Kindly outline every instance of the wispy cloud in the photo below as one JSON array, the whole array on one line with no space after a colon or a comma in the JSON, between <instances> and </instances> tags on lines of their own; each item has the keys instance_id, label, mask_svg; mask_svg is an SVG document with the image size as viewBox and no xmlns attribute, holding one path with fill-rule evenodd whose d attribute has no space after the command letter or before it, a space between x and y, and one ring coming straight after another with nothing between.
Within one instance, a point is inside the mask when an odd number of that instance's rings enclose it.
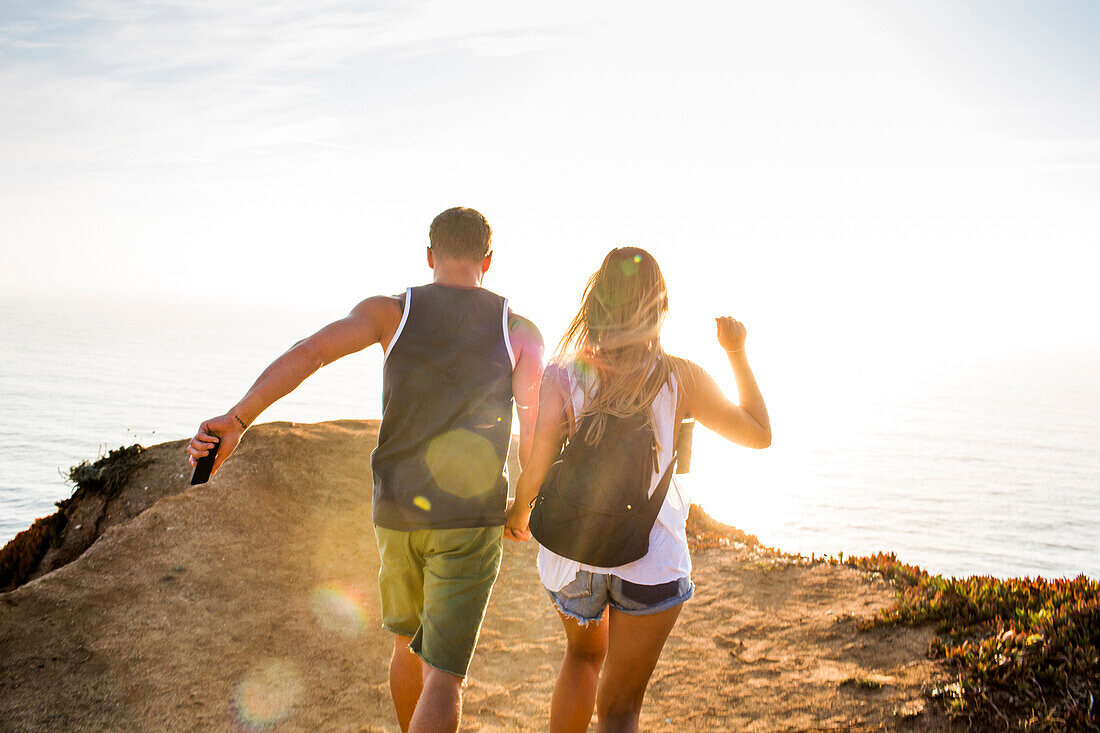
<instances>
[{"instance_id":1,"label":"wispy cloud","mask_svg":"<svg viewBox=\"0 0 1100 733\"><path fill-rule=\"evenodd\" d=\"M462 40L459 46L470 50L477 55L488 57L503 57L548 50L559 47L566 42L564 38L554 35L527 33L518 35L479 36Z\"/></svg>"},{"instance_id":2,"label":"wispy cloud","mask_svg":"<svg viewBox=\"0 0 1100 733\"><path fill-rule=\"evenodd\" d=\"M367 4L345 0L323 0L305 5L299 2L213 2L198 0L184 4L162 0L140 3L117 0L75 0L59 4L22 4L22 13L9 7L3 14L17 16L0 25L0 35L13 47L65 46L66 54L47 60L55 68L84 73L143 77L150 80L182 70L200 75L217 71L250 74L326 71L376 52L414 48L439 52L463 50L489 55L509 55L547 49L561 42L561 36L544 33L546 29L562 30L560 21L513 3L455 3L426 0L415 3L379 2ZM595 16L591 10L572 17L570 23L576 26ZM43 59L21 59L32 63Z\"/></svg>"},{"instance_id":3,"label":"wispy cloud","mask_svg":"<svg viewBox=\"0 0 1100 733\"><path fill-rule=\"evenodd\" d=\"M36 24L31 22L12 22L0 26L0 49L10 49L15 51L56 47L60 44L39 39L40 29Z\"/></svg>"},{"instance_id":4,"label":"wispy cloud","mask_svg":"<svg viewBox=\"0 0 1100 733\"><path fill-rule=\"evenodd\" d=\"M564 43L569 29L540 12L510 4L484 2L459 4L429 0L415 3L324 0L308 4L279 0L261 3L212 0L130 2L126 0L71 0L57 3L13 2L0 8L0 96L6 100L0 118L13 145L0 155L0 166L20 162L41 167L52 161L83 163L124 160L130 165L174 159L201 160L251 149L257 152L301 144L348 148L341 135L362 124L380 124L411 101L407 90L424 81L422 69L404 70L396 60L414 58L510 58L551 48ZM594 16L578 3L571 24Z\"/></svg>"}]
</instances>

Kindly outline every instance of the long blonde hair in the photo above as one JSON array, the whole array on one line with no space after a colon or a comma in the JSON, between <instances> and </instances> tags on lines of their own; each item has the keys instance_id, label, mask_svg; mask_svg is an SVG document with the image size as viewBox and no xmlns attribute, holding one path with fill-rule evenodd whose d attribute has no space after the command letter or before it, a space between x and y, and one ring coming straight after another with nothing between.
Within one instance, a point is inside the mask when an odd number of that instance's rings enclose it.
<instances>
[{"instance_id":1,"label":"long blonde hair","mask_svg":"<svg viewBox=\"0 0 1100 733\"><path fill-rule=\"evenodd\" d=\"M647 251L634 247L620 247L609 252L598 271L589 279L579 308L557 349L559 360L569 355L573 358L577 377L588 398L582 414L575 416L576 423L589 414L597 416L584 438L592 442L597 441L604 431L607 416L626 418L642 413L657 435L650 408L662 386L670 383L675 366L660 345L660 330L669 307L666 284L657 262Z\"/></svg>"}]
</instances>

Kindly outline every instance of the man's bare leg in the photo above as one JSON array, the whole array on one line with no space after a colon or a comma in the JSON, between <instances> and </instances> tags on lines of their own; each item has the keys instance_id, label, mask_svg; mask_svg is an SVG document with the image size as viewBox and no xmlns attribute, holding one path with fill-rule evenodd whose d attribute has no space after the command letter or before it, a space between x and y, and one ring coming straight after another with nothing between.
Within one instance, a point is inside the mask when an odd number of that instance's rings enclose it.
<instances>
[{"instance_id":1,"label":"man's bare leg","mask_svg":"<svg viewBox=\"0 0 1100 733\"><path fill-rule=\"evenodd\" d=\"M463 678L435 669L426 664L423 667L424 680L423 689L409 728L410 733L453 733L458 730L461 715Z\"/></svg>"},{"instance_id":2,"label":"man's bare leg","mask_svg":"<svg viewBox=\"0 0 1100 733\"><path fill-rule=\"evenodd\" d=\"M389 677L391 693L399 723L402 731L408 731L423 686L422 663L419 657L407 648L412 637L395 635L393 656L391 660Z\"/></svg>"}]
</instances>

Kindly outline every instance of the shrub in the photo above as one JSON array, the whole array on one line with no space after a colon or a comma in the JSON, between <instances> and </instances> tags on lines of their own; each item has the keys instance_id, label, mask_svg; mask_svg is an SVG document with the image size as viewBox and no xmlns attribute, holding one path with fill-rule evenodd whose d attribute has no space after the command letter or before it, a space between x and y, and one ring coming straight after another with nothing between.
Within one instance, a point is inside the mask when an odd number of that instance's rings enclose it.
<instances>
[{"instance_id":1,"label":"shrub","mask_svg":"<svg viewBox=\"0 0 1100 733\"><path fill-rule=\"evenodd\" d=\"M850 558L843 564L879 573L895 582L897 602L861 624L863 629L892 624L935 624L939 637L933 641L931 654L942 657L955 672L956 680L933 691L951 713L983 726L1035 731L1098 730L1100 675L1100 582L1085 577L1051 580L1032 578L1002 580L985 576L946 579L899 562L894 554L879 554L870 557Z\"/></svg>"},{"instance_id":2,"label":"shrub","mask_svg":"<svg viewBox=\"0 0 1100 733\"><path fill-rule=\"evenodd\" d=\"M76 487L71 498L58 503L59 508L64 509L75 499L82 495L104 495L110 498L117 494L125 485L134 470L147 462L140 458L146 449L142 446L135 444L128 447L120 447L99 458L93 463L86 460L70 469L68 478Z\"/></svg>"}]
</instances>

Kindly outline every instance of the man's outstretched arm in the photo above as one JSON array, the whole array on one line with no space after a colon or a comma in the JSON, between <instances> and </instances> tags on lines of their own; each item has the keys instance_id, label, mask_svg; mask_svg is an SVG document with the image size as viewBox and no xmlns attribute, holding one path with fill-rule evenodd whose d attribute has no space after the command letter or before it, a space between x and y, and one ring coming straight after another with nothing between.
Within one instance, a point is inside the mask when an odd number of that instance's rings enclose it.
<instances>
[{"instance_id":1,"label":"man's outstretched arm","mask_svg":"<svg viewBox=\"0 0 1100 733\"><path fill-rule=\"evenodd\" d=\"M312 335L296 343L267 367L240 401L225 414L204 421L188 445L187 450L192 465L218 443L219 447L213 469L215 473L237 446L245 430L271 405L294 390L307 378L323 366L340 358L391 338L401 317L401 306L395 298L379 296L362 301L344 318L329 324Z\"/></svg>"},{"instance_id":2,"label":"man's outstretched arm","mask_svg":"<svg viewBox=\"0 0 1100 733\"><path fill-rule=\"evenodd\" d=\"M526 465L531 452L534 430L538 412L539 388L544 367L544 344L541 334L535 325L527 319L510 312L508 321L509 335L516 361L512 377L512 385L519 423L519 446L518 457L521 468Z\"/></svg>"}]
</instances>

